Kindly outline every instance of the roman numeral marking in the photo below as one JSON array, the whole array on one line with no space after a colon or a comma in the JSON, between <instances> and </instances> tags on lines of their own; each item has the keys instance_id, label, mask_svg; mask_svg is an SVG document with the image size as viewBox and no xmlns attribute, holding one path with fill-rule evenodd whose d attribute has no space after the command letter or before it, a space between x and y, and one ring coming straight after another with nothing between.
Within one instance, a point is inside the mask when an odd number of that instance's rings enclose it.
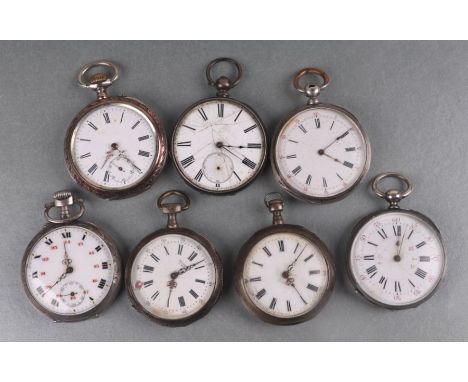
<instances>
[{"instance_id":1,"label":"roman numeral marking","mask_svg":"<svg viewBox=\"0 0 468 382\"><path fill-rule=\"evenodd\" d=\"M143 150L139 150L138 155L146 157L149 157L150 153L148 152Z\"/></svg>"},{"instance_id":2,"label":"roman numeral marking","mask_svg":"<svg viewBox=\"0 0 468 382\"><path fill-rule=\"evenodd\" d=\"M204 284L207 282L205 280L197 279L195 279L195 283L196 282Z\"/></svg>"},{"instance_id":3,"label":"roman numeral marking","mask_svg":"<svg viewBox=\"0 0 468 382\"><path fill-rule=\"evenodd\" d=\"M373 246L377 247L378 245L372 242L368 241L368 245L369 244Z\"/></svg>"},{"instance_id":4,"label":"roman numeral marking","mask_svg":"<svg viewBox=\"0 0 468 382\"><path fill-rule=\"evenodd\" d=\"M307 132L307 131L303 125L301 124L297 126L305 135Z\"/></svg>"},{"instance_id":5,"label":"roman numeral marking","mask_svg":"<svg viewBox=\"0 0 468 382\"><path fill-rule=\"evenodd\" d=\"M292 172L295 176L296 175L302 170L302 168L300 165L298 166L292 170Z\"/></svg>"},{"instance_id":6,"label":"roman numeral marking","mask_svg":"<svg viewBox=\"0 0 468 382\"><path fill-rule=\"evenodd\" d=\"M200 169L195 177L195 180L199 182L200 182L203 176L203 171L204 170Z\"/></svg>"},{"instance_id":7,"label":"roman numeral marking","mask_svg":"<svg viewBox=\"0 0 468 382\"><path fill-rule=\"evenodd\" d=\"M309 272L309 276L310 275L320 274L320 270L310 270Z\"/></svg>"},{"instance_id":8,"label":"roman numeral marking","mask_svg":"<svg viewBox=\"0 0 468 382\"><path fill-rule=\"evenodd\" d=\"M373 273L377 272L377 268L376 265L374 265L366 269L366 271L369 275Z\"/></svg>"},{"instance_id":9,"label":"roman numeral marking","mask_svg":"<svg viewBox=\"0 0 468 382\"><path fill-rule=\"evenodd\" d=\"M262 248L265 253L270 257L272 256L272 255L268 248L266 247L264 247Z\"/></svg>"},{"instance_id":10,"label":"roman numeral marking","mask_svg":"<svg viewBox=\"0 0 468 382\"><path fill-rule=\"evenodd\" d=\"M307 286L307 288L315 292L319 291L318 290L318 287L314 285L309 283Z\"/></svg>"},{"instance_id":11,"label":"roman numeral marking","mask_svg":"<svg viewBox=\"0 0 468 382\"><path fill-rule=\"evenodd\" d=\"M98 167L97 164L93 164L88 170L89 175L90 174L94 174L96 171Z\"/></svg>"},{"instance_id":12,"label":"roman numeral marking","mask_svg":"<svg viewBox=\"0 0 468 382\"><path fill-rule=\"evenodd\" d=\"M252 260L252 264L254 264L258 266L263 267L263 264L253 261Z\"/></svg>"},{"instance_id":13,"label":"roman numeral marking","mask_svg":"<svg viewBox=\"0 0 468 382\"><path fill-rule=\"evenodd\" d=\"M320 123L320 119L318 118L316 118L315 121L316 128L320 128L321 124Z\"/></svg>"},{"instance_id":14,"label":"roman numeral marking","mask_svg":"<svg viewBox=\"0 0 468 382\"><path fill-rule=\"evenodd\" d=\"M146 136L142 136L138 138L139 141L143 141L149 139L149 135L144 135Z\"/></svg>"},{"instance_id":15,"label":"roman numeral marking","mask_svg":"<svg viewBox=\"0 0 468 382\"><path fill-rule=\"evenodd\" d=\"M400 237L401 235L401 225L396 225L398 226L393 226L394 235L397 237Z\"/></svg>"},{"instance_id":16,"label":"roman numeral marking","mask_svg":"<svg viewBox=\"0 0 468 382\"><path fill-rule=\"evenodd\" d=\"M44 289L40 286L38 287L37 287L36 291L41 295L45 294L44 293Z\"/></svg>"},{"instance_id":17,"label":"roman numeral marking","mask_svg":"<svg viewBox=\"0 0 468 382\"><path fill-rule=\"evenodd\" d=\"M208 120L208 118L203 108L199 108L198 111L203 120L206 121Z\"/></svg>"},{"instance_id":18,"label":"roman numeral marking","mask_svg":"<svg viewBox=\"0 0 468 382\"><path fill-rule=\"evenodd\" d=\"M53 243L53 240L49 238L46 238L45 243L45 244L50 245Z\"/></svg>"},{"instance_id":19,"label":"roman numeral marking","mask_svg":"<svg viewBox=\"0 0 468 382\"><path fill-rule=\"evenodd\" d=\"M124 117L125 111L123 111L121 117L120 123L122 123Z\"/></svg>"},{"instance_id":20,"label":"roman numeral marking","mask_svg":"<svg viewBox=\"0 0 468 382\"><path fill-rule=\"evenodd\" d=\"M266 291L267 290L263 289L261 290L256 294L256 298L259 299L261 299L266 293Z\"/></svg>"},{"instance_id":21,"label":"roman numeral marking","mask_svg":"<svg viewBox=\"0 0 468 382\"><path fill-rule=\"evenodd\" d=\"M336 121L332 121L332 123L330 127L330 129L331 131L334 125L334 122Z\"/></svg>"},{"instance_id":22,"label":"roman numeral marking","mask_svg":"<svg viewBox=\"0 0 468 382\"><path fill-rule=\"evenodd\" d=\"M349 148L345 148L346 153L347 152L351 152L356 150L356 148L354 147L347 147Z\"/></svg>"},{"instance_id":23,"label":"roman numeral marking","mask_svg":"<svg viewBox=\"0 0 468 382\"><path fill-rule=\"evenodd\" d=\"M157 291L151 296L151 298L153 301L156 300L157 296L158 297L160 293L161 292Z\"/></svg>"},{"instance_id":24,"label":"roman numeral marking","mask_svg":"<svg viewBox=\"0 0 468 382\"><path fill-rule=\"evenodd\" d=\"M310 255L304 259L304 262L306 262L310 260L314 255L315 254L312 254Z\"/></svg>"},{"instance_id":25,"label":"roman numeral marking","mask_svg":"<svg viewBox=\"0 0 468 382\"><path fill-rule=\"evenodd\" d=\"M327 182L325 177L322 177L323 185L324 188L327 188L328 187Z\"/></svg>"},{"instance_id":26,"label":"roman numeral marking","mask_svg":"<svg viewBox=\"0 0 468 382\"><path fill-rule=\"evenodd\" d=\"M178 249L178 255L181 255L183 250L183 245L181 244L179 244Z\"/></svg>"},{"instance_id":27,"label":"roman numeral marking","mask_svg":"<svg viewBox=\"0 0 468 382\"><path fill-rule=\"evenodd\" d=\"M133 130L140 124L141 120L138 120L138 122L137 120L131 128Z\"/></svg>"},{"instance_id":28,"label":"roman numeral marking","mask_svg":"<svg viewBox=\"0 0 468 382\"><path fill-rule=\"evenodd\" d=\"M32 258L36 259L41 258L41 255L34 255L34 257Z\"/></svg>"},{"instance_id":29,"label":"roman numeral marking","mask_svg":"<svg viewBox=\"0 0 468 382\"><path fill-rule=\"evenodd\" d=\"M269 308L273 310L274 310L277 302L277 299L274 297L273 297L270 304Z\"/></svg>"},{"instance_id":30,"label":"roman numeral marking","mask_svg":"<svg viewBox=\"0 0 468 382\"><path fill-rule=\"evenodd\" d=\"M220 187L220 183L215 183L215 187L219 188Z\"/></svg>"},{"instance_id":31,"label":"roman numeral marking","mask_svg":"<svg viewBox=\"0 0 468 382\"><path fill-rule=\"evenodd\" d=\"M219 118L223 118L224 116L224 103L223 105L222 103L217 105L218 109L218 116Z\"/></svg>"},{"instance_id":32,"label":"roman numeral marking","mask_svg":"<svg viewBox=\"0 0 468 382\"><path fill-rule=\"evenodd\" d=\"M257 124L255 124L251 126L245 129L244 128L244 133L247 133L251 131L256 128L257 128Z\"/></svg>"},{"instance_id":33,"label":"roman numeral marking","mask_svg":"<svg viewBox=\"0 0 468 382\"><path fill-rule=\"evenodd\" d=\"M415 285L409 278L408 281L414 288L415 286Z\"/></svg>"},{"instance_id":34,"label":"roman numeral marking","mask_svg":"<svg viewBox=\"0 0 468 382\"><path fill-rule=\"evenodd\" d=\"M71 232L63 232L62 235L63 238L71 238Z\"/></svg>"},{"instance_id":35,"label":"roman numeral marking","mask_svg":"<svg viewBox=\"0 0 468 382\"><path fill-rule=\"evenodd\" d=\"M203 265L193 268L197 270L198 269L200 269L206 267L204 266L206 265Z\"/></svg>"},{"instance_id":36,"label":"roman numeral marking","mask_svg":"<svg viewBox=\"0 0 468 382\"><path fill-rule=\"evenodd\" d=\"M298 141L290 139L287 140L290 142L295 143L300 143Z\"/></svg>"},{"instance_id":37,"label":"roman numeral marking","mask_svg":"<svg viewBox=\"0 0 468 382\"><path fill-rule=\"evenodd\" d=\"M419 259L420 262L430 262L430 256L420 256Z\"/></svg>"},{"instance_id":38,"label":"roman numeral marking","mask_svg":"<svg viewBox=\"0 0 468 382\"><path fill-rule=\"evenodd\" d=\"M36 271L35 270L32 274L32 278L38 278L38 272Z\"/></svg>"},{"instance_id":39,"label":"roman numeral marking","mask_svg":"<svg viewBox=\"0 0 468 382\"><path fill-rule=\"evenodd\" d=\"M394 286L395 292L397 293L402 291L401 286L399 281L395 281Z\"/></svg>"},{"instance_id":40,"label":"roman numeral marking","mask_svg":"<svg viewBox=\"0 0 468 382\"><path fill-rule=\"evenodd\" d=\"M411 239L410 238L412 235L414 231L413 229L408 236L407 239Z\"/></svg>"},{"instance_id":41,"label":"roman numeral marking","mask_svg":"<svg viewBox=\"0 0 468 382\"><path fill-rule=\"evenodd\" d=\"M98 129L93 123L88 121L87 123L88 125L89 126L95 130L99 130Z\"/></svg>"},{"instance_id":42,"label":"roman numeral marking","mask_svg":"<svg viewBox=\"0 0 468 382\"><path fill-rule=\"evenodd\" d=\"M60 306L59 305L59 302L55 299L52 299L51 304L56 307Z\"/></svg>"},{"instance_id":43,"label":"roman numeral marking","mask_svg":"<svg viewBox=\"0 0 468 382\"><path fill-rule=\"evenodd\" d=\"M247 148L256 149L260 149L262 148L262 144L258 143L248 143L247 146Z\"/></svg>"},{"instance_id":44,"label":"roman numeral marking","mask_svg":"<svg viewBox=\"0 0 468 382\"><path fill-rule=\"evenodd\" d=\"M338 172L337 174L336 172L337 177L342 181L343 181L343 179Z\"/></svg>"},{"instance_id":45,"label":"roman numeral marking","mask_svg":"<svg viewBox=\"0 0 468 382\"><path fill-rule=\"evenodd\" d=\"M343 162L343 165L349 168L353 168L354 164L351 163L347 161Z\"/></svg>"},{"instance_id":46,"label":"roman numeral marking","mask_svg":"<svg viewBox=\"0 0 468 382\"><path fill-rule=\"evenodd\" d=\"M150 273L152 273L154 271L154 267L148 265L144 265L143 268L143 272Z\"/></svg>"},{"instance_id":47,"label":"roman numeral marking","mask_svg":"<svg viewBox=\"0 0 468 382\"><path fill-rule=\"evenodd\" d=\"M427 274L427 272L419 268L418 267L415 273L415 275L419 276L420 278L425 279L425 278Z\"/></svg>"},{"instance_id":48,"label":"roman numeral marking","mask_svg":"<svg viewBox=\"0 0 468 382\"><path fill-rule=\"evenodd\" d=\"M188 167L195 162L195 160L193 156L190 156L181 161L181 166L182 164L183 168L187 168Z\"/></svg>"},{"instance_id":49,"label":"roman numeral marking","mask_svg":"<svg viewBox=\"0 0 468 382\"><path fill-rule=\"evenodd\" d=\"M193 261L196 257L198 254L198 252L197 254L194 250L192 253L188 258L189 261Z\"/></svg>"},{"instance_id":50,"label":"roman numeral marking","mask_svg":"<svg viewBox=\"0 0 468 382\"><path fill-rule=\"evenodd\" d=\"M383 276L382 276L379 281L380 285L381 283L383 287L384 290L387 284L387 279Z\"/></svg>"},{"instance_id":51,"label":"roman numeral marking","mask_svg":"<svg viewBox=\"0 0 468 382\"><path fill-rule=\"evenodd\" d=\"M291 154L293 155L289 155L285 158L289 159L293 159L297 158L297 155L295 154Z\"/></svg>"},{"instance_id":52,"label":"roman numeral marking","mask_svg":"<svg viewBox=\"0 0 468 382\"><path fill-rule=\"evenodd\" d=\"M283 240L279 240L278 243L279 248L280 252L284 252L285 249L284 242Z\"/></svg>"},{"instance_id":53,"label":"roman numeral marking","mask_svg":"<svg viewBox=\"0 0 468 382\"><path fill-rule=\"evenodd\" d=\"M191 146L191 141L182 141L184 142L179 142L178 141L177 146L182 147L187 147Z\"/></svg>"},{"instance_id":54,"label":"roman numeral marking","mask_svg":"<svg viewBox=\"0 0 468 382\"><path fill-rule=\"evenodd\" d=\"M95 247L96 252L98 252L102 249L101 246L97 245L99 246Z\"/></svg>"},{"instance_id":55,"label":"roman numeral marking","mask_svg":"<svg viewBox=\"0 0 468 382\"><path fill-rule=\"evenodd\" d=\"M415 248L420 248L426 244L426 243L427 242L423 241L421 242L415 246L417 247Z\"/></svg>"},{"instance_id":56,"label":"roman numeral marking","mask_svg":"<svg viewBox=\"0 0 468 382\"><path fill-rule=\"evenodd\" d=\"M241 179L235 171L233 171L234 174L239 181L241 181Z\"/></svg>"},{"instance_id":57,"label":"roman numeral marking","mask_svg":"<svg viewBox=\"0 0 468 382\"><path fill-rule=\"evenodd\" d=\"M91 154L89 151L88 153L81 155L80 158L83 159L91 156Z\"/></svg>"},{"instance_id":58,"label":"roman numeral marking","mask_svg":"<svg viewBox=\"0 0 468 382\"><path fill-rule=\"evenodd\" d=\"M108 269L109 267L109 266L108 262L102 262L101 265L102 269Z\"/></svg>"},{"instance_id":59,"label":"roman numeral marking","mask_svg":"<svg viewBox=\"0 0 468 382\"><path fill-rule=\"evenodd\" d=\"M110 180L110 176L109 171L106 170L104 176L104 182L108 182Z\"/></svg>"},{"instance_id":60,"label":"roman numeral marking","mask_svg":"<svg viewBox=\"0 0 468 382\"><path fill-rule=\"evenodd\" d=\"M240 115L243 111L242 109L241 109L234 120L234 122L236 122Z\"/></svg>"},{"instance_id":61,"label":"roman numeral marking","mask_svg":"<svg viewBox=\"0 0 468 382\"><path fill-rule=\"evenodd\" d=\"M312 178L312 176L310 175L308 175L306 181L304 182L308 185L310 185Z\"/></svg>"},{"instance_id":62,"label":"roman numeral marking","mask_svg":"<svg viewBox=\"0 0 468 382\"><path fill-rule=\"evenodd\" d=\"M253 277L255 278L251 278L250 277L249 282L257 282L261 281L261 277Z\"/></svg>"},{"instance_id":63,"label":"roman numeral marking","mask_svg":"<svg viewBox=\"0 0 468 382\"><path fill-rule=\"evenodd\" d=\"M287 307L287 311L290 312L292 311L291 304L289 300L287 300L286 303Z\"/></svg>"},{"instance_id":64,"label":"roman numeral marking","mask_svg":"<svg viewBox=\"0 0 468 382\"><path fill-rule=\"evenodd\" d=\"M110 118L107 112L105 112L103 113L103 117L104 119L106 124L109 124L110 122Z\"/></svg>"},{"instance_id":65,"label":"roman numeral marking","mask_svg":"<svg viewBox=\"0 0 468 382\"><path fill-rule=\"evenodd\" d=\"M83 235L81 240L84 241L86 239L87 235L88 234L85 234Z\"/></svg>"},{"instance_id":66,"label":"roman numeral marking","mask_svg":"<svg viewBox=\"0 0 468 382\"><path fill-rule=\"evenodd\" d=\"M200 296L192 289L190 289L189 293L196 299Z\"/></svg>"},{"instance_id":67,"label":"roman numeral marking","mask_svg":"<svg viewBox=\"0 0 468 382\"><path fill-rule=\"evenodd\" d=\"M106 283L106 280L105 279L101 279L98 285L98 288L103 289Z\"/></svg>"},{"instance_id":68,"label":"roman numeral marking","mask_svg":"<svg viewBox=\"0 0 468 382\"><path fill-rule=\"evenodd\" d=\"M145 288L149 287L153 285L153 280L150 280L146 281L143 283L144 287Z\"/></svg>"},{"instance_id":69,"label":"roman numeral marking","mask_svg":"<svg viewBox=\"0 0 468 382\"><path fill-rule=\"evenodd\" d=\"M362 258L364 258L364 260L373 260L375 259L375 255L366 255Z\"/></svg>"},{"instance_id":70,"label":"roman numeral marking","mask_svg":"<svg viewBox=\"0 0 468 382\"><path fill-rule=\"evenodd\" d=\"M192 130L196 130L196 129L187 125L182 125L182 126Z\"/></svg>"},{"instance_id":71,"label":"roman numeral marking","mask_svg":"<svg viewBox=\"0 0 468 382\"><path fill-rule=\"evenodd\" d=\"M184 307L186 305L185 302L184 298L185 297L181 296L179 297L178 298L178 299L180 307Z\"/></svg>"},{"instance_id":72,"label":"roman numeral marking","mask_svg":"<svg viewBox=\"0 0 468 382\"><path fill-rule=\"evenodd\" d=\"M385 229L382 229L376 232L382 237L383 240L384 238L384 241L387 237L388 239L388 237L385 231L383 230Z\"/></svg>"},{"instance_id":73,"label":"roman numeral marking","mask_svg":"<svg viewBox=\"0 0 468 382\"><path fill-rule=\"evenodd\" d=\"M256 167L256 163L247 158L243 158L245 159L241 162L250 168L253 169Z\"/></svg>"},{"instance_id":74,"label":"roman numeral marking","mask_svg":"<svg viewBox=\"0 0 468 382\"><path fill-rule=\"evenodd\" d=\"M79 138L80 141L91 142L91 140L89 139Z\"/></svg>"}]
</instances>

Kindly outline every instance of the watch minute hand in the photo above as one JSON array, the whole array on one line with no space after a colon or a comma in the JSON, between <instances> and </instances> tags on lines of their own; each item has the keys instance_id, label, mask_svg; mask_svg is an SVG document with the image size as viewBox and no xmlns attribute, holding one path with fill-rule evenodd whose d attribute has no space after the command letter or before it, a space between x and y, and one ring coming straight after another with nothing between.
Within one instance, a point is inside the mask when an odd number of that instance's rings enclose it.
<instances>
[{"instance_id":1,"label":"watch minute hand","mask_svg":"<svg viewBox=\"0 0 468 382\"><path fill-rule=\"evenodd\" d=\"M322 150L324 151L334 144L338 141L345 137L350 133L348 132L352 129L349 129L342 134L336 138L324 148Z\"/></svg>"}]
</instances>

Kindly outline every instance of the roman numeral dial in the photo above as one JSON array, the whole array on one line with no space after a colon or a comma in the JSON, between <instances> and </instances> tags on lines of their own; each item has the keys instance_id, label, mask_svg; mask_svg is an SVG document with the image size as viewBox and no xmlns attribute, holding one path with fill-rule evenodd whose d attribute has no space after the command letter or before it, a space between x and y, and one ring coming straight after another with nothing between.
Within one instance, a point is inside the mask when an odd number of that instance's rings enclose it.
<instances>
[{"instance_id":1,"label":"roman numeral dial","mask_svg":"<svg viewBox=\"0 0 468 382\"><path fill-rule=\"evenodd\" d=\"M443 273L445 261L445 255L439 235L433 225L426 220L411 212L397 211L383 213L372 218L364 223L357 232L348 255L348 264L353 282L367 299L390 307L397 306L405 307L420 303L434 291L441 279Z\"/></svg>"},{"instance_id":2,"label":"roman numeral dial","mask_svg":"<svg viewBox=\"0 0 468 382\"><path fill-rule=\"evenodd\" d=\"M211 296L219 290L220 269L214 263L214 255L193 238L179 234L165 234L148 241L134 256L130 273L132 291L136 304L140 305L140 310L144 310L156 318L173 320L186 319L201 310L210 300Z\"/></svg>"},{"instance_id":3,"label":"roman numeral dial","mask_svg":"<svg viewBox=\"0 0 468 382\"><path fill-rule=\"evenodd\" d=\"M117 283L116 272L119 272L116 255L112 253L108 245L91 229L75 225L70 225L54 229L32 244L30 252L26 254L25 269L25 284L28 292L38 303L42 307L49 312L65 316L75 316L88 312L96 307L103 301L113 288L119 287L113 283Z\"/></svg>"},{"instance_id":4,"label":"roman numeral dial","mask_svg":"<svg viewBox=\"0 0 468 382\"><path fill-rule=\"evenodd\" d=\"M312 241L294 233L273 233L259 240L252 248L243 261L242 283L245 294L241 293L242 298L246 298L260 310L268 315L280 318L289 318L306 314L319 304L328 288L329 282L329 273L328 264L320 248Z\"/></svg>"},{"instance_id":5,"label":"roman numeral dial","mask_svg":"<svg viewBox=\"0 0 468 382\"><path fill-rule=\"evenodd\" d=\"M93 185L107 190L127 188L139 183L152 168L154 162L158 157L155 128L142 112L123 104L111 104L104 107L98 107L87 114L85 118L79 121L75 129L74 140L71 144L71 158L76 169L80 175L87 182Z\"/></svg>"},{"instance_id":6,"label":"roman numeral dial","mask_svg":"<svg viewBox=\"0 0 468 382\"><path fill-rule=\"evenodd\" d=\"M255 178L262 168L266 155L266 137L260 120L250 108L236 101L228 99L219 100L215 99L202 102L183 113L174 130L172 148L177 169L189 184L199 189L214 193L223 193L237 190L245 186Z\"/></svg>"},{"instance_id":7,"label":"roman numeral dial","mask_svg":"<svg viewBox=\"0 0 468 382\"><path fill-rule=\"evenodd\" d=\"M285 186L307 199L336 197L355 186L367 169L368 160L367 149L368 145L364 134L355 121L339 110L323 108L319 106L315 106L297 113L294 117L289 119L281 128L275 137L272 148L273 152L274 169Z\"/></svg>"}]
</instances>

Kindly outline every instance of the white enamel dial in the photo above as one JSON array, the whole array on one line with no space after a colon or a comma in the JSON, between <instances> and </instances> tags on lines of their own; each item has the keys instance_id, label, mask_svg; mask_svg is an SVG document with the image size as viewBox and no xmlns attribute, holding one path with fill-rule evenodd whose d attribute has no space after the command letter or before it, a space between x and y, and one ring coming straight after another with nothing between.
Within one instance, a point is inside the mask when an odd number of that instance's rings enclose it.
<instances>
[{"instance_id":1,"label":"white enamel dial","mask_svg":"<svg viewBox=\"0 0 468 382\"><path fill-rule=\"evenodd\" d=\"M200 104L186 112L175 128L173 138L173 153L176 166L186 179L197 188L214 192L225 192L237 189L249 182L257 175L261 168L266 154L266 141L264 132L257 117L240 104L228 99L213 99Z\"/></svg>"},{"instance_id":2,"label":"white enamel dial","mask_svg":"<svg viewBox=\"0 0 468 382\"><path fill-rule=\"evenodd\" d=\"M36 242L27 257L25 271L27 288L34 299L49 312L60 315L77 315L85 313L99 305L107 295L113 283L116 267L110 249L102 239L92 231L83 227L70 225L61 227L50 231Z\"/></svg>"},{"instance_id":3,"label":"white enamel dial","mask_svg":"<svg viewBox=\"0 0 468 382\"><path fill-rule=\"evenodd\" d=\"M183 319L193 315L205 306L215 291L215 287L219 281L213 261L207 249L198 242L188 236L177 234L165 234L150 241L137 254L133 262L131 270L131 288L136 299L139 303L149 314L158 318L172 320Z\"/></svg>"},{"instance_id":4,"label":"white enamel dial","mask_svg":"<svg viewBox=\"0 0 468 382\"><path fill-rule=\"evenodd\" d=\"M349 261L349 265L352 276L362 292L371 299L383 304L391 306L403 306L417 303L424 299L431 294L441 280L444 270L445 256L442 244L437 233L431 225L414 214L399 212L389 212L377 216L368 222L359 230L352 244Z\"/></svg>"},{"instance_id":5,"label":"white enamel dial","mask_svg":"<svg viewBox=\"0 0 468 382\"><path fill-rule=\"evenodd\" d=\"M257 307L269 315L281 318L291 318L305 314L317 306L324 294L329 283L329 272L327 262L317 245L302 236L291 233L277 233L270 235L256 243L246 258L243 269L243 284L249 298Z\"/></svg>"},{"instance_id":6,"label":"white enamel dial","mask_svg":"<svg viewBox=\"0 0 468 382\"><path fill-rule=\"evenodd\" d=\"M321 198L336 196L348 190L358 182L361 176L366 170L367 146L363 135L353 120L341 111L323 107L315 107L311 109L306 109L298 113L283 126L280 132L274 148L275 152L277 169L286 186L290 187L307 196Z\"/></svg>"},{"instance_id":7,"label":"white enamel dial","mask_svg":"<svg viewBox=\"0 0 468 382\"><path fill-rule=\"evenodd\" d=\"M123 189L131 187L143 179L150 172L157 155L157 140L154 127L146 116L136 108L122 103L115 103L96 108L82 118L78 123L72 138L72 154L73 160L82 177L92 184L104 189Z\"/></svg>"}]
</instances>

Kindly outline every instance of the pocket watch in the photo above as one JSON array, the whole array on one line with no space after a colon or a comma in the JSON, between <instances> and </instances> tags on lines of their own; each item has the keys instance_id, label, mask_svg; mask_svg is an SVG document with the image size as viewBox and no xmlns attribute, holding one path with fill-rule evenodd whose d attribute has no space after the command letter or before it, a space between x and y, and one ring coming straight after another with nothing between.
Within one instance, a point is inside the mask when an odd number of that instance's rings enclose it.
<instances>
[{"instance_id":1,"label":"pocket watch","mask_svg":"<svg viewBox=\"0 0 468 382\"><path fill-rule=\"evenodd\" d=\"M141 241L133 251L126 266L126 284L129 297L134 308L156 322L169 326L184 326L206 315L217 301L221 291L223 272L221 260L215 249L208 240L191 230L179 227L176 217L178 213L188 209L190 205L190 201L187 195L181 191L171 190L162 194L157 201L157 205L168 218L167 227L149 235Z\"/></svg>"},{"instance_id":2,"label":"pocket watch","mask_svg":"<svg viewBox=\"0 0 468 382\"><path fill-rule=\"evenodd\" d=\"M271 158L274 175L282 187L293 196L312 203L322 203L336 201L348 195L358 184L366 174L370 165L371 153L369 141L357 118L348 111L335 105L321 103L318 99L320 92L330 84L330 78L323 70L316 68L306 68L301 70L294 76L293 85L300 92L305 94L308 99L307 105L300 107L292 112L281 124L275 133L272 142ZM322 83L318 85L312 84L301 86L300 82L303 77L309 74L322 77Z\"/></svg>"},{"instance_id":3,"label":"pocket watch","mask_svg":"<svg viewBox=\"0 0 468 382\"><path fill-rule=\"evenodd\" d=\"M329 299L335 283L335 266L331 255L325 244L313 233L301 226L284 224L282 215L283 205L283 200L280 193L270 193L265 196L265 204L273 215L273 225L257 232L243 245L237 258L234 279L236 288L245 306L261 319L270 323L283 325L296 324L307 320L316 315Z\"/></svg>"},{"instance_id":4,"label":"pocket watch","mask_svg":"<svg viewBox=\"0 0 468 382\"><path fill-rule=\"evenodd\" d=\"M389 204L389 209L368 215L364 218L354 227L347 249L347 272L350 280L357 292L374 304L390 309L400 309L416 307L433 295L441 281L445 271L446 257L440 232L433 222L429 218L418 212L410 210L404 210L399 207L399 202L413 191L413 184L408 178L398 173L390 172L377 176L372 183L372 190L378 196L386 200ZM379 188L379 183L385 178L396 178L402 181L406 187L402 190L392 189L385 192Z\"/></svg>"},{"instance_id":5,"label":"pocket watch","mask_svg":"<svg viewBox=\"0 0 468 382\"><path fill-rule=\"evenodd\" d=\"M70 174L80 186L102 198L111 199L130 197L149 188L163 169L167 155L167 146L165 134L157 115L137 99L125 96L109 96L106 89L119 78L119 70L115 64L107 61L101 61L88 64L78 73L78 83L82 87L94 90L97 94L97 99L79 112L69 126L65 140L65 159ZM99 71L93 75L88 74L95 70Z\"/></svg>"},{"instance_id":6,"label":"pocket watch","mask_svg":"<svg viewBox=\"0 0 468 382\"><path fill-rule=\"evenodd\" d=\"M78 221L85 211L82 199L76 199L72 193L67 191L60 191L53 195L54 201L45 205L44 215L48 222L45 226L30 242L23 257L21 274L23 286L29 299L35 307L57 322L72 322L94 317L113 302L118 293L121 280L121 262L116 246L111 238L94 224ZM60 208L60 216L56 216Z\"/></svg>"},{"instance_id":7,"label":"pocket watch","mask_svg":"<svg viewBox=\"0 0 468 382\"><path fill-rule=\"evenodd\" d=\"M174 129L172 140L172 150L173 158L176 168L184 180L191 186L199 190L215 194L233 193L247 186L261 171L265 162L267 149L266 136L264 126L260 118L253 109L244 103L229 97L228 91L238 84L242 76L242 67L238 62L230 58L217 58L209 63L206 70L206 76L209 84L217 89L217 96L199 101L189 107L179 118ZM222 75L213 81L212 72L213 68L222 61L233 65L237 70L237 76L234 80Z\"/></svg>"}]
</instances>

